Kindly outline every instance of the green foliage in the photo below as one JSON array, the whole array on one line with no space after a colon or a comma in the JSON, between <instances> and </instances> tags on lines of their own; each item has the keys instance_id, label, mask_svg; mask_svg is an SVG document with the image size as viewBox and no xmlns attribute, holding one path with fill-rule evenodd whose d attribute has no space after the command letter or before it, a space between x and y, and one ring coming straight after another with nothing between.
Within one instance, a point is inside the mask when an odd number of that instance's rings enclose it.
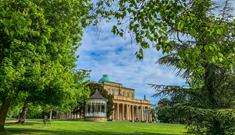
<instances>
[{"instance_id":1,"label":"green foliage","mask_svg":"<svg viewBox=\"0 0 235 135\"><path fill-rule=\"evenodd\" d=\"M43 110L41 106L39 105L37 105L30 103L28 107L28 108L26 116L27 119L34 119L38 118L40 119L42 118L42 114ZM19 114L21 113L23 105L23 103L18 103L18 105L11 106L9 109L7 116L7 118L11 119L15 119L19 118Z\"/></svg>"},{"instance_id":2,"label":"green foliage","mask_svg":"<svg viewBox=\"0 0 235 135\"><path fill-rule=\"evenodd\" d=\"M158 120L165 122L178 122L187 124L188 132L194 134L203 134L220 135L227 134L229 135L234 133L235 115L235 111L232 107L233 103L229 101L234 100L234 90L229 90L235 88L227 85L226 84L230 81L227 80L221 84L228 90L222 91L223 89L216 89L216 93L221 91L224 93L220 95L216 95L215 102L218 104L213 104L218 108L211 108L211 104L208 103L208 95L206 94L204 89L200 89L196 91L190 88L184 88L177 86L153 85L157 92L154 96L167 95L171 98L169 99L164 98L159 101L157 108L158 110ZM217 80L213 81L221 81L218 76ZM227 96L228 92L232 98Z\"/></svg>"},{"instance_id":3,"label":"green foliage","mask_svg":"<svg viewBox=\"0 0 235 135\"><path fill-rule=\"evenodd\" d=\"M169 106L162 106L160 107L161 106L157 107L157 117L160 122L167 123L176 123L176 121L174 119L175 116L173 114L175 113L172 112L172 108Z\"/></svg>"},{"instance_id":4,"label":"green foliage","mask_svg":"<svg viewBox=\"0 0 235 135\"><path fill-rule=\"evenodd\" d=\"M22 108L22 104L19 103L17 106L11 106L9 109L7 116L7 118L11 118L9 119L13 118L17 118Z\"/></svg>"},{"instance_id":5,"label":"green foliage","mask_svg":"<svg viewBox=\"0 0 235 135\"><path fill-rule=\"evenodd\" d=\"M43 109L40 105L36 105L30 104L28 109L26 118L29 119L41 119L44 117L42 115Z\"/></svg>"},{"instance_id":6,"label":"green foliage","mask_svg":"<svg viewBox=\"0 0 235 135\"><path fill-rule=\"evenodd\" d=\"M72 100L78 91L77 91L75 86L77 82L74 78L75 70L74 72L76 58L75 53L76 49L79 47L82 35L82 29L88 25L87 19L89 15L88 10L90 5L88 0L68 0L58 1L36 0L1 0L0 3L0 66L0 99L2 103L0 110L0 130L3 130L4 121L7 111L11 103L22 95L31 98L28 100L55 105L63 104L66 99Z\"/></svg>"},{"instance_id":7,"label":"green foliage","mask_svg":"<svg viewBox=\"0 0 235 135\"><path fill-rule=\"evenodd\" d=\"M179 58L176 67L186 69L193 73L194 76L205 74L204 64L208 62L211 63L228 68L234 65L234 50L235 52L234 43L234 20L231 16L229 8L230 3L226 1L224 8L216 5L213 0L203 1L205 0L162 0L158 1L154 0L147 0L143 1L139 0L120 0L114 1L101 0L96 3L98 16L101 16L107 19L117 19L116 23L113 27L112 33L122 36L130 32L132 36L140 46L140 50L136 53L138 58L143 58L144 54L143 49L152 47L158 50L162 50L164 54L176 54ZM198 83L202 82L195 78L191 78ZM216 12L221 9L221 12Z\"/></svg>"},{"instance_id":8,"label":"green foliage","mask_svg":"<svg viewBox=\"0 0 235 135\"><path fill-rule=\"evenodd\" d=\"M89 83L85 79L89 77L89 72L86 70L81 70L74 72L73 81L72 89L70 89L70 91L71 95L67 95L64 99L61 104L58 104L52 105L57 108L58 111L63 112L70 112L76 107L78 103L84 101L84 99L88 97L90 93L89 89L86 88L86 85Z\"/></svg>"},{"instance_id":9,"label":"green foliage","mask_svg":"<svg viewBox=\"0 0 235 135\"><path fill-rule=\"evenodd\" d=\"M137 43L140 47L140 49L136 54L138 58L143 58L145 48L156 48L156 50L161 50L165 56L160 61L161 64L167 64L179 69L179 74L183 76L187 81L188 86L191 87L187 91L178 87L170 88L165 87L165 91L162 93L173 94L169 91L181 91L188 96L188 100L178 102L186 106L203 110L194 114L198 114L196 118L191 120L193 122L188 121L189 125L194 126L196 125L197 130L193 130L195 134L200 134L201 129L206 128L205 134L231 134L230 128L234 125L228 123L228 119L222 120L220 113L216 113L209 120L205 119L205 122L211 123L198 126L202 124L197 119L203 120L204 113L207 114L207 109L214 111L222 109L227 109L231 108L235 98L234 86L235 44L235 20L231 14L231 1L227 0L219 4L222 6L217 6L214 0L147 0L143 1L139 0L122 0L112 1L101 0L97 2L97 13L101 16L107 19L116 19L116 23L113 28L112 32L117 35L122 36L127 33L131 33ZM212 119L217 119L217 126L215 123ZM230 116L227 112L224 115ZM193 112L189 114L193 117ZM226 126L220 126L224 124Z\"/></svg>"},{"instance_id":10,"label":"green foliage","mask_svg":"<svg viewBox=\"0 0 235 135\"><path fill-rule=\"evenodd\" d=\"M197 134L220 135L227 134L229 135L235 133L234 123L235 125L235 110L233 109L210 109L206 103L208 99L204 93L200 93L201 90L193 91L189 88L182 88L178 86L171 86L155 85L155 88L158 88L159 92L155 95L162 95L166 94L166 95L170 96L170 99L164 98L160 100L157 107L158 111L158 119L163 122L174 123L183 123L187 124L188 133ZM224 108L230 99L229 98L225 99L227 96L225 92L224 95L219 96L216 101L223 105ZM234 97L234 94L229 95ZM218 107L221 108L223 107Z\"/></svg>"},{"instance_id":11,"label":"green foliage","mask_svg":"<svg viewBox=\"0 0 235 135\"><path fill-rule=\"evenodd\" d=\"M174 105L176 105L185 101L186 97L181 95L179 92L178 94L176 94L169 99L168 98L164 98L160 99L156 108L157 110L157 117L160 122L169 123L180 123L185 124L186 122L185 116L181 115L179 114L181 114L180 110L174 108Z\"/></svg>"},{"instance_id":12,"label":"green foliage","mask_svg":"<svg viewBox=\"0 0 235 135\"><path fill-rule=\"evenodd\" d=\"M182 115L187 119L188 129L189 129L188 132L191 133L203 134L212 135L233 135L235 131L234 125L235 123L235 111L231 109L218 110L210 109L206 109L191 107L179 105L175 105L177 106L174 106L174 109L181 111L181 114L179 112L179 115Z\"/></svg>"}]
</instances>

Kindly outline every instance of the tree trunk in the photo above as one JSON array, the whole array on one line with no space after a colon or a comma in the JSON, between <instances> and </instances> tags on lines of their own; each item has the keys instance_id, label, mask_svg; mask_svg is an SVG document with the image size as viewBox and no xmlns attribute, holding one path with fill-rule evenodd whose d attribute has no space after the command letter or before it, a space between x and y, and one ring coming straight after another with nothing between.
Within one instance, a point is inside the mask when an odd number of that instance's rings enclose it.
<instances>
[{"instance_id":1,"label":"tree trunk","mask_svg":"<svg viewBox=\"0 0 235 135\"><path fill-rule=\"evenodd\" d=\"M52 116L53 112L52 111L54 110L50 109L50 113L49 118L50 122L52 119L53 114Z\"/></svg>"},{"instance_id":2,"label":"tree trunk","mask_svg":"<svg viewBox=\"0 0 235 135\"><path fill-rule=\"evenodd\" d=\"M8 110L10 106L11 101L10 97L6 97L3 101L0 109L0 132L4 130L4 127L7 114Z\"/></svg>"},{"instance_id":3,"label":"tree trunk","mask_svg":"<svg viewBox=\"0 0 235 135\"><path fill-rule=\"evenodd\" d=\"M25 120L26 120L26 116L28 108L28 104L29 103L25 102L21 112L19 116L18 121L17 123L24 124Z\"/></svg>"},{"instance_id":4,"label":"tree trunk","mask_svg":"<svg viewBox=\"0 0 235 135\"><path fill-rule=\"evenodd\" d=\"M205 76L204 81L205 79L205 85L207 92L207 97L209 101L209 104L212 110L213 109L216 107L217 103L215 97L215 93L214 93L215 91L213 79L215 79L214 76L215 78L214 71L215 73L215 69L214 65L210 64L207 64L206 68L205 66L206 73L205 71Z\"/></svg>"}]
</instances>

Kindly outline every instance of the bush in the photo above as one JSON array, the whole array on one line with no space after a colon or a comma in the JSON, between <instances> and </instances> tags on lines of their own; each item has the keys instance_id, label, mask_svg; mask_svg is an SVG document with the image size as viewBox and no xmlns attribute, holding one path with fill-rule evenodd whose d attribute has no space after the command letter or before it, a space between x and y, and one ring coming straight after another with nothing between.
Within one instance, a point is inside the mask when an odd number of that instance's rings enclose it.
<instances>
[{"instance_id":1,"label":"bush","mask_svg":"<svg viewBox=\"0 0 235 135\"><path fill-rule=\"evenodd\" d=\"M235 132L235 110L233 109L208 109L197 108L193 107L188 107L178 106L175 108L181 110L182 114L180 115L185 115L188 129L188 132L194 134L218 135L233 135Z\"/></svg>"}]
</instances>

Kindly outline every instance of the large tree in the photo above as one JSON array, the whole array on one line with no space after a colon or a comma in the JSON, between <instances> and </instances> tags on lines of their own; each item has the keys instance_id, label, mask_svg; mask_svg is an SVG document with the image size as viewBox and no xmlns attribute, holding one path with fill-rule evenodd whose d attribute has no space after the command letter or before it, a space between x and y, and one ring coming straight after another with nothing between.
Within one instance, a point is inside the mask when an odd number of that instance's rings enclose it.
<instances>
[{"instance_id":1,"label":"large tree","mask_svg":"<svg viewBox=\"0 0 235 135\"><path fill-rule=\"evenodd\" d=\"M88 9L89 4L87 0L65 0L61 1L53 0L55 1L41 0L0 0L0 38L1 36L0 45L0 131L4 129L5 120L9 108L12 102L24 93L30 95L36 99L44 99L51 103L56 104L62 98L70 98L73 93L74 78L73 77L76 57L75 56L75 52L79 45L79 41L81 40L82 32L83 28L87 25Z\"/></svg>"},{"instance_id":2,"label":"large tree","mask_svg":"<svg viewBox=\"0 0 235 135\"><path fill-rule=\"evenodd\" d=\"M187 108L193 111L187 111L194 118L198 118L192 121L191 125L196 124L204 123L204 125L194 125L197 126L196 130L201 128L202 130L194 132L200 133L213 134L227 134L222 130L223 124L216 118L223 119L220 109L227 109L231 107L231 100L224 100L227 99L234 99L234 90L231 84L232 79L228 79L235 75L233 74L235 54L235 21L232 15L231 6L232 1L228 0L223 1L209 0L126 0L100 0L96 3L97 9L98 17L103 17L109 19L116 19L116 23L113 27L112 32L120 36L124 36L126 33L130 33L135 40L140 46L140 50L136 53L138 58L144 58L144 49L152 47L162 51L165 56L168 55L176 61L171 61L177 69L183 71L191 91L198 91L199 97L203 102L191 102L190 106L194 108ZM211 121L206 117L200 117L203 112L215 120ZM195 110L198 110L198 115L194 115ZM231 126L229 123L223 123L226 125ZM213 123L208 124L208 120ZM214 131L209 129L216 129ZM204 119L204 122L200 122Z\"/></svg>"},{"instance_id":3,"label":"large tree","mask_svg":"<svg viewBox=\"0 0 235 135\"><path fill-rule=\"evenodd\" d=\"M178 86L160 85L152 85L156 90L156 94L153 96L161 97L162 95L166 95L171 98L172 102L164 104L160 101L158 107L160 110L160 120L167 122L177 121L186 123L189 130L189 132L193 132L195 134L214 134L218 135L227 134L233 134L234 132L235 113L234 106L235 93L234 88L235 90L235 83L234 85L235 78L234 74L227 73L223 75L219 74L215 75L212 83L218 85L218 87L213 89L213 91L215 94L213 98L215 99L214 106L215 104L216 108L211 108L211 104L208 103L208 94L204 94L207 92L204 88L193 89L189 87L186 88Z\"/></svg>"}]
</instances>

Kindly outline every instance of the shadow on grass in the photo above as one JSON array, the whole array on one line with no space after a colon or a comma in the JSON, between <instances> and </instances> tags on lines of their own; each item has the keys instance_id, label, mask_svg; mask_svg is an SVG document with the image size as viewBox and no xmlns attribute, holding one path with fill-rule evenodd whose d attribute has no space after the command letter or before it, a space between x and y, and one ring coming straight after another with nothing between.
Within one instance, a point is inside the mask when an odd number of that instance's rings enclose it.
<instances>
[{"instance_id":1,"label":"shadow on grass","mask_svg":"<svg viewBox=\"0 0 235 135\"><path fill-rule=\"evenodd\" d=\"M38 124L37 122L26 122L23 124L18 123L14 122L8 122L4 125L9 126L11 126L22 125L20 126L25 125L31 125L32 126Z\"/></svg>"},{"instance_id":2,"label":"shadow on grass","mask_svg":"<svg viewBox=\"0 0 235 135\"><path fill-rule=\"evenodd\" d=\"M126 133L115 132L99 131L93 131L83 130L77 131L59 130L57 131L45 130L22 128L21 129L17 128L8 128L7 131L0 133L2 135L17 135L21 134L26 135L24 134L28 135L32 134L33 135L65 135L169 135L171 134L157 133L150 133L144 132ZM173 135L172 133L171 135Z\"/></svg>"}]
</instances>

